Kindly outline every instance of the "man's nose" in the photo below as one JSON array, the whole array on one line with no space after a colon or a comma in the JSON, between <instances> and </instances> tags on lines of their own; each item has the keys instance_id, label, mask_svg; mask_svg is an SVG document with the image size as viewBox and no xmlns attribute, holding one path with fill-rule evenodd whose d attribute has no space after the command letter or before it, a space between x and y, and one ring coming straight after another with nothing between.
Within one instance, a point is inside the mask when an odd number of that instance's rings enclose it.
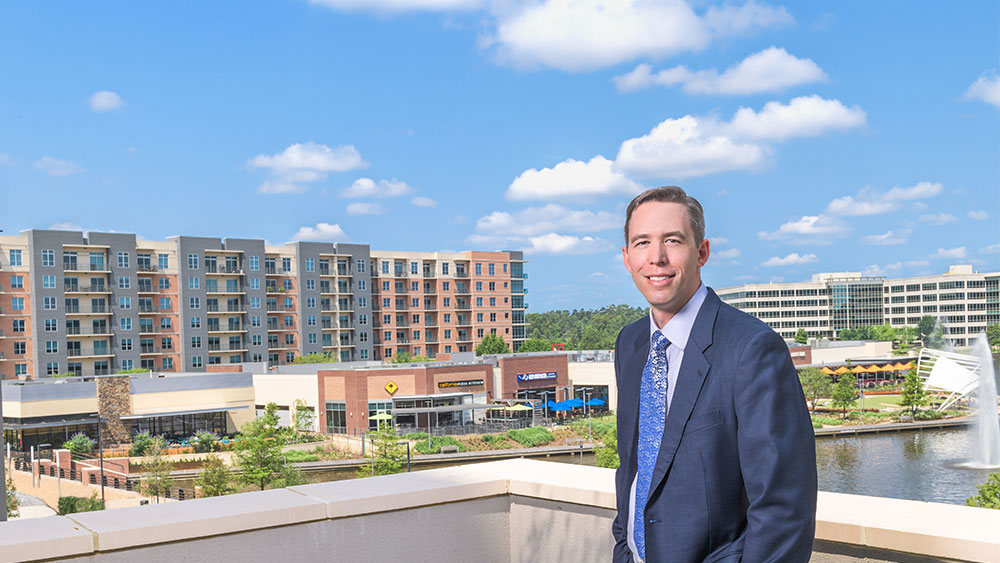
<instances>
[{"instance_id":1,"label":"man's nose","mask_svg":"<svg viewBox=\"0 0 1000 563\"><path fill-rule=\"evenodd\" d=\"M667 250L665 245L661 244L656 244L650 249L649 260L651 264L666 264L668 261Z\"/></svg>"}]
</instances>

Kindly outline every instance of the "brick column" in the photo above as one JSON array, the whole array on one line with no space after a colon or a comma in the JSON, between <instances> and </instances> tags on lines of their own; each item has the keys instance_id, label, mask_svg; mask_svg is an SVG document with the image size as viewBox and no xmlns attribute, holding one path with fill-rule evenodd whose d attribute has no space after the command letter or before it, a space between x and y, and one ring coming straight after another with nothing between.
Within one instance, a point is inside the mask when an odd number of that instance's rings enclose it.
<instances>
[{"instance_id":1,"label":"brick column","mask_svg":"<svg viewBox=\"0 0 1000 563\"><path fill-rule=\"evenodd\" d=\"M100 418L107 420L102 429L106 441L110 444L126 444L131 442L130 428L128 423L121 420L121 416L130 414L131 410L130 403L130 377L126 375L97 377L98 411Z\"/></svg>"}]
</instances>

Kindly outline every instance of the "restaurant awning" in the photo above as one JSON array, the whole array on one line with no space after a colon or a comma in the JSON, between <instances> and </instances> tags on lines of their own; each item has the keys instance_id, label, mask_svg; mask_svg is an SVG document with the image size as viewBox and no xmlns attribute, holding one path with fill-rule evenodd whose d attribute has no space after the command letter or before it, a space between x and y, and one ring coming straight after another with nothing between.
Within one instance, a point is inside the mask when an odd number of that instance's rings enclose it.
<instances>
[{"instance_id":1,"label":"restaurant awning","mask_svg":"<svg viewBox=\"0 0 1000 563\"><path fill-rule=\"evenodd\" d=\"M863 367L859 365L850 370L852 372L856 374L865 373L868 371Z\"/></svg>"},{"instance_id":2,"label":"restaurant awning","mask_svg":"<svg viewBox=\"0 0 1000 563\"><path fill-rule=\"evenodd\" d=\"M828 375L835 375L837 372L827 367L820 368L822 369L820 370L824 373Z\"/></svg>"},{"instance_id":3,"label":"restaurant awning","mask_svg":"<svg viewBox=\"0 0 1000 563\"><path fill-rule=\"evenodd\" d=\"M875 373L883 371L881 367L876 364L873 364L865 370L869 373Z\"/></svg>"},{"instance_id":4,"label":"restaurant awning","mask_svg":"<svg viewBox=\"0 0 1000 563\"><path fill-rule=\"evenodd\" d=\"M836 369L835 373L839 375L843 374L848 373L852 370L844 366L842 366Z\"/></svg>"},{"instance_id":5,"label":"restaurant awning","mask_svg":"<svg viewBox=\"0 0 1000 563\"><path fill-rule=\"evenodd\" d=\"M234 410L244 410L250 407L245 405L243 406L237 406L217 408L176 411L157 413L131 414L119 417L123 420L132 420L148 418L202 414L231 411Z\"/></svg>"}]
</instances>

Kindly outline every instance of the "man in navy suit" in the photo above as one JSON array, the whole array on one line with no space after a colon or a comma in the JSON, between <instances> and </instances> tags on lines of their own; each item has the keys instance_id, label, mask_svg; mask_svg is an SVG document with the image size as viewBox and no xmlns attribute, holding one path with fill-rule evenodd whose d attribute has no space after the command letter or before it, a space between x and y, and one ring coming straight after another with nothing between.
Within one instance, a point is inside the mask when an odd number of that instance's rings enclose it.
<instances>
[{"instance_id":1,"label":"man in navy suit","mask_svg":"<svg viewBox=\"0 0 1000 563\"><path fill-rule=\"evenodd\" d=\"M811 555L814 534L817 483L814 435L801 388L785 342L768 325L722 302L713 291L702 284L700 272L710 255L702 206L680 188L670 186L651 189L637 196L627 208L623 258L636 286L650 304L650 315L623 328L616 343L615 366L619 394L617 424L620 465L616 474L617 510L613 528L615 540L614 562L807 562Z\"/></svg>"}]
</instances>

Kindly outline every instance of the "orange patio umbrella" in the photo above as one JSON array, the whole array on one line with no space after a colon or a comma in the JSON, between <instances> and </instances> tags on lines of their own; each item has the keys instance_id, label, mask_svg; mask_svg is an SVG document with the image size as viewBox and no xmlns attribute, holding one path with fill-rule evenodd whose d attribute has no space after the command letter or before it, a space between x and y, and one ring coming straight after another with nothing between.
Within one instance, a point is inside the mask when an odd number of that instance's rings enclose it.
<instances>
[{"instance_id":1,"label":"orange patio umbrella","mask_svg":"<svg viewBox=\"0 0 1000 563\"><path fill-rule=\"evenodd\" d=\"M852 370L844 366L842 366L835 370L835 373L839 375L843 374L848 373Z\"/></svg>"},{"instance_id":2,"label":"orange patio umbrella","mask_svg":"<svg viewBox=\"0 0 1000 563\"><path fill-rule=\"evenodd\" d=\"M888 363L881 367L882 372L883 371L892 371L895 369L892 363Z\"/></svg>"},{"instance_id":3,"label":"orange patio umbrella","mask_svg":"<svg viewBox=\"0 0 1000 563\"><path fill-rule=\"evenodd\" d=\"M869 373L876 373L882 371L882 368L875 364L874 363L865 370Z\"/></svg>"},{"instance_id":4,"label":"orange patio umbrella","mask_svg":"<svg viewBox=\"0 0 1000 563\"><path fill-rule=\"evenodd\" d=\"M837 372L825 366L820 370L824 373L828 375L835 375Z\"/></svg>"},{"instance_id":5,"label":"orange patio umbrella","mask_svg":"<svg viewBox=\"0 0 1000 563\"><path fill-rule=\"evenodd\" d=\"M866 373L867 371L865 368L859 365L860 366L857 366L851 370L849 370L856 374L861 373Z\"/></svg>"},{"instance_id":6,"label":"orange patio umbrella","mask_svg":"<svg viewBox=\"0 0 1000 563\"><path fill-rule=\"evenodd\" d=\"M913 368L914 367L912 363L913 362L908 362L901 368L904 370L909 370Z\"/></svg>"},{"instance_id":7,"label":"orange patio umbrella","mask_svg":"<svg viewBox=\"0 0 1000 563\"><path fill-rule=\"evenodd\" d=\"M902 371L908 369L907 367L902 364L898 362L897 362L893 368L897 371Z\"/></svg>"}]
</instances>

